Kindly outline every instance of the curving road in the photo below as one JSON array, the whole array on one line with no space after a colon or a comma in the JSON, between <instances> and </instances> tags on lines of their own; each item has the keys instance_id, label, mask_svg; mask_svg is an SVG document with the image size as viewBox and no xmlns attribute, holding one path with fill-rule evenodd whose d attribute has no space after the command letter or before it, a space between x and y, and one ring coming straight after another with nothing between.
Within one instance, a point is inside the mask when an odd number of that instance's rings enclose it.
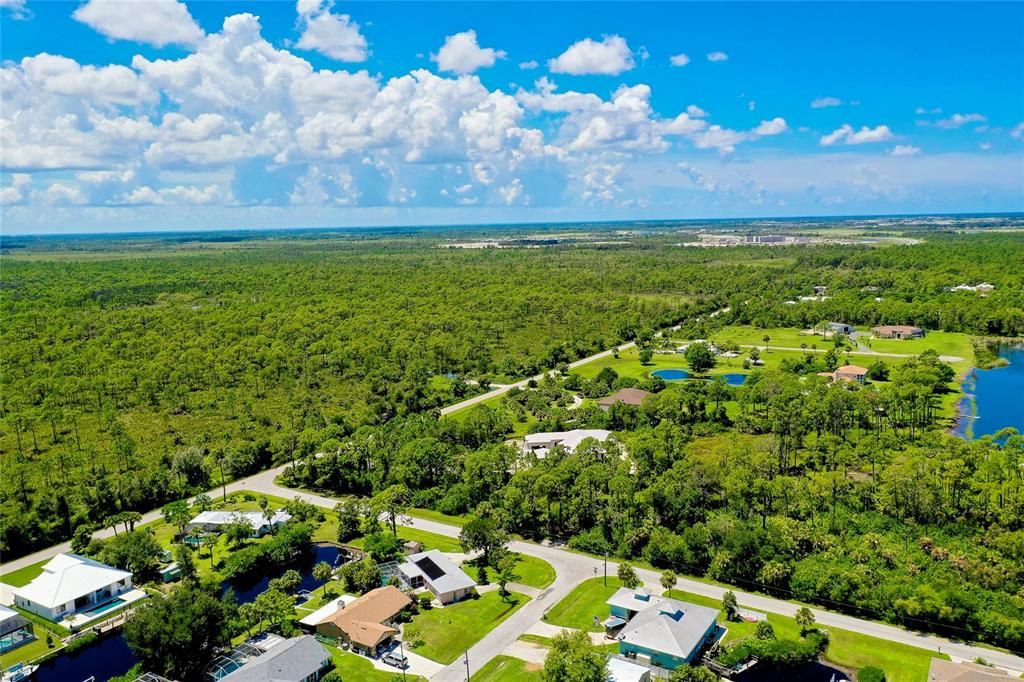
<instances>
[{"instance_id":1,"label":"curving road","mask_svg":"<svg viewBox=\"0 0 1024 682\"><path fill-rule=\"evenodd\" d=\"M545 560L555 569L557 577L553 584L502 623L468 651L471 672L477 670L503 651L542 618L544 612L564 597L581 581L602 572L603 561L556 547L518 541L511 544L513 550ZM950 640L942 637L906 630L893 626L820 609L812 608L817 622L827 627L836 627L969 660L980 657L997 666L1021 674L1024 670L1024 658L1013 654ZM332 509L338 500L279 486L273 479L283 471L283 466L228 484L227 492L249 491L289 498L298 497L323 508ZM733 589L741 605L766 612L792 616L800 606L795 603ZM69 551L69 543L64 543L2 565L4 573L47 559L60 552ZM676 584L680 589L718 600L728 588L681 577ZM404 525L450 537L458 537L459 527L425 519L407 518ZM465 680L465 665L461 658L430 678L442 682L460 682ZM660 590L660 573L638 568L638 576L653 589ZM143 523L161 518L158 510L143 515ZM608 561L609 575L615 575L617 563ZM98 537L112 536L112 531L108 528L97 532ZM211 496L220 495L221 489L210 491Z\"/></svg>"}]
</instances>

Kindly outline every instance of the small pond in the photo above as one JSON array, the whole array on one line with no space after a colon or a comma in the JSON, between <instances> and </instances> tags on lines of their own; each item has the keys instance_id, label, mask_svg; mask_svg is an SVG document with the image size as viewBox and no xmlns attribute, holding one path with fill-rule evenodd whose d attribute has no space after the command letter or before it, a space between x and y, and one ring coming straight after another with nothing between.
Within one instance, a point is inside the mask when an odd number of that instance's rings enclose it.
<instances>
[{"instance_id":1,"label":"small pond","mask_svg":"<svg viewBox=\"0 0 1024 682\"><path fill-rule=\"evenodd\" d=\"M675 381L689 379L692 375L686 370L673 368L653 371L652 375L667 381ZM747 375L740 373L726 373L719 375L714 375L723 377L728 385L733 386L739 386L743 384ZM707 380L707 378L701 377L693 377L703 380Z\"/></svg>"},{"instance_id":2,"label":"small pond","mask_svg":"<svg viewBox=\"0 0 1024 682\"><path fill-rule=\"evenodd\" d=\"M119 631L103 638L73 655L65 655L41 666L31 678L32 682L81 682L92 676L99 682L103 682L111 677L124 674L138 661ZM254 601L259 594L267 589L270 579L279 576L291 567L299 571L302 579L299 589L312 591L324 584L314 579L311 572L314 565L323 560L334 566L338 559L340 550L334 545L315 544L300 561L289 566L274 566L272 571L266 575L252 577L246 580L222 581L221 588L222 595L229 587L234 589L237 603L242 604Z\"/></svg>"},{"instance_id":3,"label":"small pond","mask_svg":"<svg viewBox=\"0 0 1024 682\"><path fill-rule=\"evenodd\" d=\"M968 440L995 433L1006 427L1013 427L1024 433L1024 346L1001 346L999 356L1009 361L1009 365L991 369L972 369L961 386L964 396L959 405L959 418L955 434Z\"/></svg>"}]
</instances>

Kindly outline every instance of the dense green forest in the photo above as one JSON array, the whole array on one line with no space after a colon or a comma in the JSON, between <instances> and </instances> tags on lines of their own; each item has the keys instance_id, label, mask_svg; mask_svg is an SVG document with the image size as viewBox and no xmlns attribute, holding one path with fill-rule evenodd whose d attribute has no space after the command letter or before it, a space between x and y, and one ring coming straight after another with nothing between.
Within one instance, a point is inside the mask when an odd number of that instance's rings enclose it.
<instances>
[{"instance_id":1,"label":"dense green forest","mask_svg":"<svg viewBox=\"0 0 1024 682\"><path fill-rule=\"evenodd\" d=\"M904 323L981 335L1024 335L1024 235L936 233L919 245L703 249L678 247L678 235L652 234L616 246L552 245L540 249L441 250L426 236L257 241L238 248L154 250L141 254L115 243L105 252L4 255L0 276L2 392L0 551L11 557L68 537L81 525L101 525L120 510L147 510L227 478L291 461L290 482L338 493L369 495L396 484L408 487L412 503L452 513L493 509L510 530L532 537L563 537L582 549L614 552L680 570L911 625L1019 648L1024 645L1024 505L1021 438L965 443L936 431L932 408L948 382L948 369L932 355L892 365L890 380L879 392L830 385L814 376L814 361L758 372L739 390L712 383L644 384L660 393L641 408L569 411L529 397L538 390L555 394L580 383L571 374L457 419L438 419L437 408L488 383L536 373L675 323L693 338L726 323L805 327L832 318L855 324ZM612 428L629 458L593 446L522 467L504 441L515 412L531 401L538 406L537 429L586 425ZM785 306L817 285L828 285L827 301ZM606 373L588 395L635 382ZM996 285L988 297L948 288L982 281ZM721 406L726 400L739 406L731 418Z\"/></svg>"}]
</instances>

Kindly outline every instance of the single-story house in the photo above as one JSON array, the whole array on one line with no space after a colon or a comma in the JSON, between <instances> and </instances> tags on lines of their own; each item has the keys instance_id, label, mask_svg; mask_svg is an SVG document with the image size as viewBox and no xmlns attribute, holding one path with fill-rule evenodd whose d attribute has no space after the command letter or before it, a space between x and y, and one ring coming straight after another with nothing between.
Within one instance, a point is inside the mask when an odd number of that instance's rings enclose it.
<instances>
[{"instance_id":1,"label":"single-story house","mask_svg":"<svg viewBox=\"0 0 1024 682\"><path fill-rule=\"evenodd\" d=\"M464 599L470 595L477 583L451 561L446 555L435 549L426 551L408 556L399 568L403 581L412 589L426 588L443 604L453 603Z\"/></svg>"},{"instance_id":2,"label":"single-story house","mask_svg":"<svg viewBox=\"0 0 1024 682\"><path fill-rule=\"evenodd\" d=\"M856 382L862 384L866 381L868 371L866 368L854 365L847 365L832 372L820 372L816 375L828 378L831 382L842 381Z\"/></svg>"},{"instance_id":3,"label":"single-story house","mask_svg":"<svg viewBox=\"0 0 1024 682\"><path fill-rule=\"evenodd\" d=\"M285 640L273 646L259 655L249 659L246 663L232 672L220 678L220 682L317 682L331 665L331 654L311 635L304 635Z\"/></svg>"},{"instance_id":4,"label":"single-story house","mask_svg":"<svg viewBox=\"0 0 1024 682\"><path fill-rule=\"evenodd\" d=\"M976 663L968 662L959 663L932 657L929 670L928 682L994 682L1009 680L1010 676L1006 671Z\"/></svg>"},{"instance_id":5,"label":"single-story house","mask_svg":"<svg viewBox=\"0 0 1024 682\"><path fill-rule=\"evenodd\" d=\"M209 533L220 533L230 524L240 521L250 524L252 530L252 537L259 538L278 528L291 519L291 515L283 510L279 510L271 515L269 519L260 512L256 511L238 512L238 511L203 511L193 518L186 527L186 534L194 530L199 530Z\"/></svg>"},{"instance_id":6,"label":"single-story house","mask_svg":"<svg viewBox=\"0 0 1024 682\"><path fill-rule=\"evenodd\" d=\"M0 653L4 653L35 639L32 622L13 609L0 605Z\"/></svg>"},{"instance_id":7,"label":"single-story house","mask_svg":"<svg viewBox=\"0 0 1024 682\"><path fill-rule=\"evenodd\" d=\"M55 556L44 565L42 573L25 586L12 588L15 606L55 622L63 619L77 612L94 608L132 589L132 574L79 555L62 553Z\"/></svg>"},{"instance_id":8,"label":"single-story house","mask_svg":"<svg viewBox=\"0 0 1024 682\"><path fill-rule=\"evenodd\" d=\"M834 334L851 334L855 332L855 327L846 323L838 322L827 322L828 331Z\"/></svg>"},{"instance_id":9,"label":"single-story house","mask_svg":"<svg viewBox=\"0 0 1024 682\"><path fill-rule=\"evenodd\" d=\"M159 571L161 582L168 583L178 580L181 576L181 568L177 562L173 562L160 568Z\"/></svg>"},{"instance_id":10,"label":"single-story house","mask_svg":"<svg viewBox=\"0 0 1024 682\"><path fill-rule=\"evenodd\" d=\"M645 589L620 588L607 602L612 613L604 624L609 636L619 641L619 654L671 670L690 663L698 658L703 648L711 643L718 633L717 610L669 598L653 596Z\"/></svg>"},{"instance_id":11,"label":"single-story house","mask_svg":"<svg viewBox=\"0 0 1024 682\"><path fill-rule=\"evenodd\" d=\"M604 411L608 411L614 403L621 403L628 405L637 406L641 405L644 399L653 394L638 388L627 387L597 401L598 406Z\"/></svg>"},{"instance_id":12,"label":"single-story house","mask_svg":"<svg viewBox=\"0 0 1024 682\"><path fill-rule=\"evenodd\" d=\"M651 678L650 669L641 665L631 662L623 658L613 656L608 659L608 682L650 682Z\"/></svg>"},{"instance_id":13,"label":"single-story house","mask_svg":"<svg viewBox=\"0 0 1024 682\"><path fill-rule=\"evenodd\" d=\"M922 338L925 334L923 329L917 327L905 325L883 325L872 328L872 333L876 338L887 339L905 339Z\"/></svg>"},{"instance_id":14,"label":"single-story house","mask_svg":"<svg viewBox=\"0 0 1024 682\"><path fill-rule=\"evenodd\" d=\"M544 458L555 445L561 445L570 455L582 441L588 438L592 438L604 443L611 435L611 431L600 429L575 429L570 431L560 432L547 432L528 434L524 437L523 454L533 453L539 458Z\"/></svg>"},{"instance_id":15,"label":"single-story house","mask_svg":"<svg viewBox=\"0 0 1024 682\"><path fill-rule=\"evenodd\" d=\"M377 656L381 648L387 646L399 631L395 626L401 612L412 604L411 599L396 587L390 585L375 589L347 604L342 603L336 611L319 622L315 627L318 635L336 639L341 644L347 644L354 650L368 656Z\"/></svg>"}]
</instances>

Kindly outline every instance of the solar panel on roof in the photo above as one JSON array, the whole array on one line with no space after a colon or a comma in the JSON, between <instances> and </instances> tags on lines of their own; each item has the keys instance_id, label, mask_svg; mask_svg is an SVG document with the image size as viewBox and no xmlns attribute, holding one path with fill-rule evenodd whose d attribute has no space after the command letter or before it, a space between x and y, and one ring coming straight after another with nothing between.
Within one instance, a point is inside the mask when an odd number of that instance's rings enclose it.
<instances>
[{"instance_id":1,"label":"solar panel on roof","mask_svg":"<svg viewBox=\"0 0 1024 682\"><path fill-rule=\"evenodd\" d=\"M425 557L415 562L418 567L432 580L435 580L445 575L445 572L439 567L429 557Z\"/></svg>"}]
</instances>

